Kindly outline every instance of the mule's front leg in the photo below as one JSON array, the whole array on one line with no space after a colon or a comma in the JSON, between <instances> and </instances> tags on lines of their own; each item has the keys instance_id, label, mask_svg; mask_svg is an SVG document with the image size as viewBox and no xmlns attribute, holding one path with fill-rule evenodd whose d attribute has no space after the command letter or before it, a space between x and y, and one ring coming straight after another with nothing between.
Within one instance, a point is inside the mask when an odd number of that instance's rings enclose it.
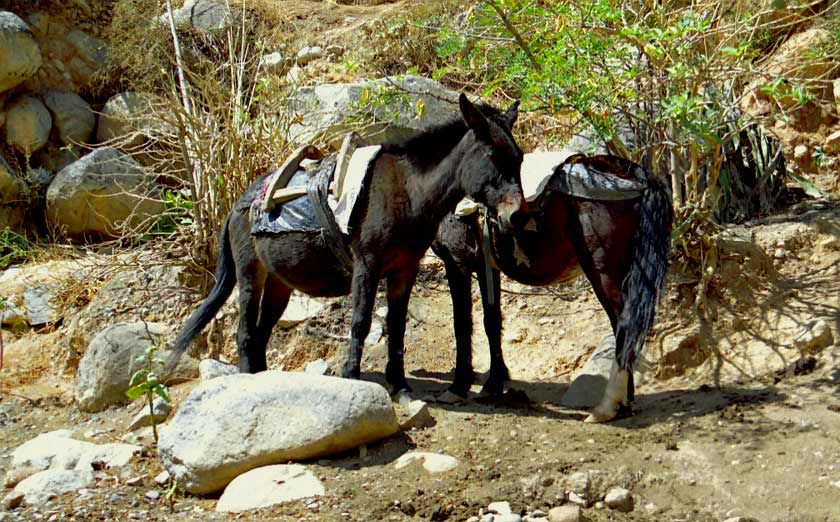
<instances>
[{"instance_id":1,"label":"mule's front leg","mask_svg":"<svg viewBox=\"0 0 840 522\"><path fill-rule=\"evenodd\" d=\"M474 373L472 363L472 347L471 343L472 329L472 309L471 280L469 272L460 268L456 262L444 259L447 279L453 306L453 314L456 351L456 363L453 383L450 388L451 392L462 397L466 397L474 381Z\"/></svg>"},{"instance_id":2,"label":"mule's front leg","mask_svg":"<svg viewBox=\"0 0 840 522\"><path fill-rule=\"evenodd\" d=\"M609 380L602 401L590 414L584 421L588 423L601 423L610 421L615 419L622 407L629 407L628 391L631 384L631 375L628 370L619 368L618 364L614 361L611 371Z\"/></svg>"},{"instance_id":3,"label":"mule's front leg","mask_svg":"<svg viewBox=\"0 0 840 522\"><path fill-rule=\"evenodd\" d=\"M486 277L479 276L480 287L482 296L484 317L484 326L490 350L490 367L488 376L482 390L483 394L496 395L501 395L510 378L509 371L504 360L502 348L502 325L500 277L500 271L493 269L490 282Z\"/></svg>"},{"instance_id":4,"label":"mule's front leg","mask_svg":"<svg viewBox=\"0 0 840 522\"><path fill-rule=\"evenodd\" d=\"M379 280L379 267L375 261L357 258L355 263L352 284L352 299L353 309L351 323L349 349L344 362L340 370L340 377L356 379L360 378L360 367L364 342L370 330L373 308L375 300L376 290Z\"/></svg>"},{"instance_id":5,"label":"mule's front leg","mask_svg":"<svg viewBox=\"0 0 840 522\"><path fill-rule=\"evenodd\" d=\"M386 380L392 387L395 394L401 391L411 391L405 376L404 359L404 338L409 300L419 267L415 267L393 274L388 274L387 279L388 286L387 290L388 308L386 319L388 348L389 354L386 370Z\"/></svg>"}]
</instances>

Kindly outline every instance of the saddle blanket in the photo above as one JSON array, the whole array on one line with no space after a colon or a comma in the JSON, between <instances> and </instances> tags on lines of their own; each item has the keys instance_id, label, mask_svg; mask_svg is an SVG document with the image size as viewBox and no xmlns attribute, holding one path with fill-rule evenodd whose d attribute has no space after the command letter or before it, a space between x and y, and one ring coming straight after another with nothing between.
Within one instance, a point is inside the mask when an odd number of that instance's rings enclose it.
<instances>
[{"instance_id":1,"label":"saddle blanket","mask_svg":"<svg viewBox=\"0 0 840 522\"><path fill-rule=\"evenodd\" d=\"M265 178L261 195L252 204L252 234L264 233L273 234L287 232L319 232L324 228L318 219L314 206L316 204L308 194L273 206L269 211L262 211L261 205L267 189L281 172L276 171ZM370 163L375 159L381 147L380 145L357 148L350 159L342 184L341 194L336 198L334 194L329 193L328 202L340 231L349 236L352 225L351 219L360 195L366 190L365 177ZM308 187L322 178L333 186L337 159L333 156L318 163L310 170L298 170L290 179L287 187L303 186Z\"/></svg>"}]
</instances>

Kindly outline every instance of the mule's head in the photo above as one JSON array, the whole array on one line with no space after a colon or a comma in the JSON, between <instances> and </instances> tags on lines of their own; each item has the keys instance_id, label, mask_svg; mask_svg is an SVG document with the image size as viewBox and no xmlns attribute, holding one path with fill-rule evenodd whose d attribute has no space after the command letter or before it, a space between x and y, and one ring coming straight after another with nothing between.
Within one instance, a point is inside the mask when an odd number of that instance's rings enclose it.
<instances>
[{"instance_id":1,"label":"mule's head","mask_svg":"<svg viewBox=\"0 0 840 522\"><path fill-rule=\"evenodd\" d=\"M460 169L463 188L470 197L486 206L492 219L496 220L503 231L511 230L519 212L525 210L525 202L520 180L520 168L524 155L512 136L512 128L518 116L518 108L519 102L515 102L506 112L488 117L472 104L463 93L459 100L461 113L466 124L470 130L465 137L467 150Z\"/></svg>"}]
</instances>

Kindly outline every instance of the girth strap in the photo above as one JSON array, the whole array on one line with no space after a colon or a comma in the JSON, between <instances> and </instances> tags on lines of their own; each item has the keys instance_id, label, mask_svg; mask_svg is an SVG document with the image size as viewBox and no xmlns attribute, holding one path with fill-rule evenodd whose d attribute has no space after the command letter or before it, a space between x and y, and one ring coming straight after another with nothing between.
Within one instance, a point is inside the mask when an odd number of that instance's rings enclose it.
<instances>
[{"instance_id":1,"label":"girth strap","mask_svg":"<svg viewBox=\"0 0 840 522\"><path fill-rule=\"evenodd\" d=\"M316 218L321 226L324 240L338 260L343 273L348 277L352 276L354 264L343 236L340 231L329 203L329 186L335 166L334 164L320 170L314 179L307 185L307 192L312 201ZM336 161L332 158L324 161Z\"/></svg>"}]
</instances>

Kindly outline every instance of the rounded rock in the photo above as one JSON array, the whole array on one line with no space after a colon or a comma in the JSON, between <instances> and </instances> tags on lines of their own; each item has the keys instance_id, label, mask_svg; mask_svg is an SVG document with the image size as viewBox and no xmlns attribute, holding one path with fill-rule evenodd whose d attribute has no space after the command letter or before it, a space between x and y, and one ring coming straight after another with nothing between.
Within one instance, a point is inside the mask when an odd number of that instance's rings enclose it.
<instances>
[{"instance_id":1,"label":"rounded rock","mask_svg":"<svg viewBox=\"0 0 840 522\"><path fill-rule=\"evenodd\" d=\"M38 150L47 143L52 125L52 119L50 113L41 101L33 97L24 95L16 99L6 110L6 140L8 144L26 154L30 154Z\"/></svg>"},{"instance_id":2,"label":"rounded rock","mask_svg":"<svg viewBox=\"0 0 840 522\"><path fill-rule=\"evenodd\" d=\"M581 522L585 520L582 514L582 510L579 506L571 505L565 505L550 509L548 518L549 522Z\"/></svg>"},{"instance_id":3,"label":"rounded rock","mask_svg":"<svg viewBox=\"0 0 840 522\"><path fill-rule=\"evenodd\" d=\"M52 90L46 92L43 96L43 101L53 116L54 125L58 132L60 140L65 144L87 143L92 135L96 121L93 111L86 101L76 94L71 92Z\"/></svg>"},{"instance_id":4,"label":"rounded rock","mask_svg":"<svg viewBox=\"0 0 840 522\"><path fill-rule=\"evenodd\" d=\"M29 26L15 14L7 11L0 11L0 92L6 91L18 85L35 74L41 66L42 62L41 50Z\"/></svg>"}]
</instances>

